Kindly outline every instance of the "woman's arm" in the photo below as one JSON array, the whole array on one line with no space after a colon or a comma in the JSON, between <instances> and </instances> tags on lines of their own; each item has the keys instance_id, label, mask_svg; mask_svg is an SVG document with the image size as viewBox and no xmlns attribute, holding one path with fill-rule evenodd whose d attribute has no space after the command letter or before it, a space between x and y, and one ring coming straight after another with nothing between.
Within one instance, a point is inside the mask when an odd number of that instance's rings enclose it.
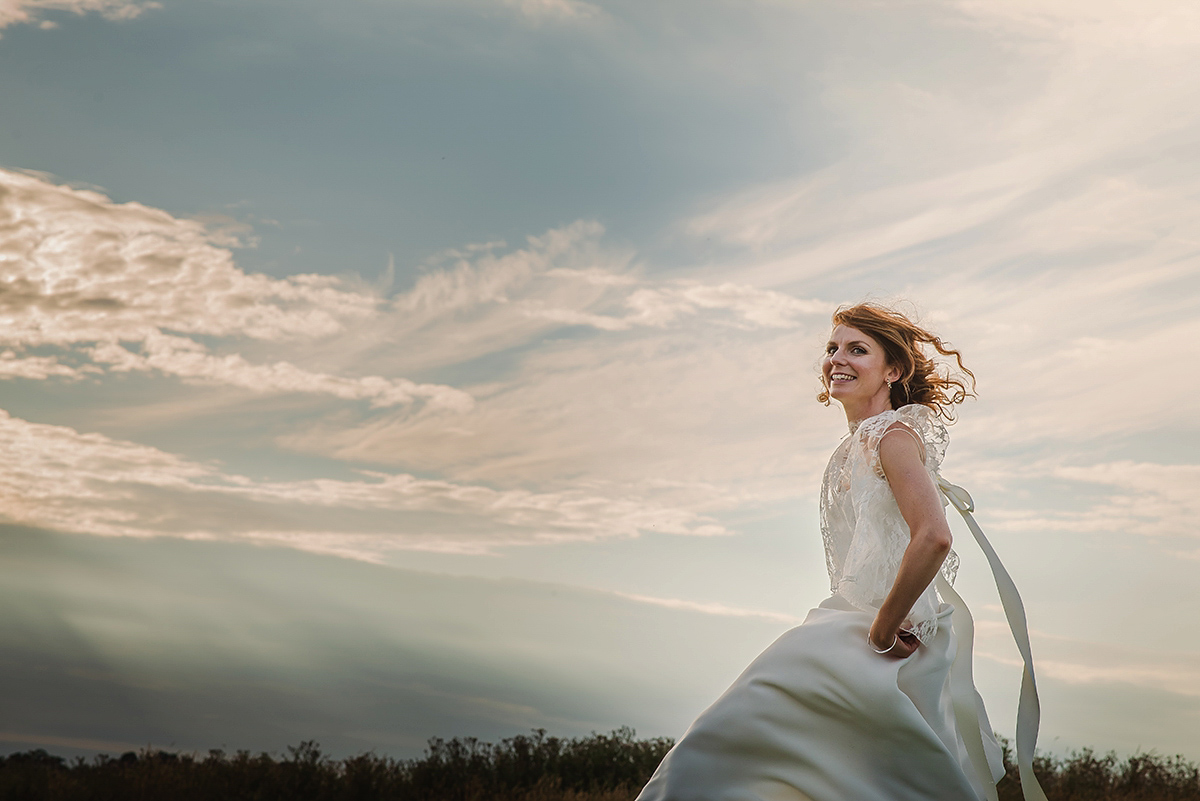
<instances>
[{"instance_id":1,"label":"woman's arm","mask_svg":"<svg viewBox=\"0 0 1200 801\"><path fill-rule=\"evenodd\" d=\"M904 553L894 585L882 605L870 630L870 639L875 648L882 650L892 644L904 620L917 600L936 575L951 547L952 537L937 488L923 464L922 449L913 430L897 422L885 432L879 443L880 462L902 515L910 529L910 542ZM915 636L900 634L895 647L888 654L903 658L911 655L920 644Z\"/></svg>"}]
</instances>

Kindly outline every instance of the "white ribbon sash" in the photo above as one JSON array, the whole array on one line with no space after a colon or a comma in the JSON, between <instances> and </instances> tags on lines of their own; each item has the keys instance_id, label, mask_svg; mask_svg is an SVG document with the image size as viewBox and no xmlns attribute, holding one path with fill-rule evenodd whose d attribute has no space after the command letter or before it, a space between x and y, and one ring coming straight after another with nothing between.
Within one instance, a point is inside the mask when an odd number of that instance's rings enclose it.
<instances>
[{"instance_id":1,"label":"white ribbon sash","mask_svg":"<svg viewBox=\"0 0 1200 801\"><path fill-rule=\"evenodd\" d=\"M1048 801L1034 774L1033 762L1040 719L1040 709L1025 610L1015 584L972 515L974 503L967 491L938 477L939 489L962 516L988 561L1011 632L1023 659L1024 665L1017 715L1016 746L1018 769L1025 801ZM972 673L973 619L963 600L939 571L936 589L954 606L953 625L959 644L950 675L952 699L956 718L971 760L980 777L989 801L998 801L983 745Z\"/></svg>"}]
</instances>

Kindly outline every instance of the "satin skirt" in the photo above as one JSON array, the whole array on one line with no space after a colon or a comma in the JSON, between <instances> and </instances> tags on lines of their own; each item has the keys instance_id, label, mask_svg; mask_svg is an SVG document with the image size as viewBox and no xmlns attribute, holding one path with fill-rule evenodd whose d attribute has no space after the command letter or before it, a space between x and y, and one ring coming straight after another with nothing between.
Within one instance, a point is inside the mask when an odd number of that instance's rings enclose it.
<instances>
[{"instance_id":1,"label":"satin skirt","mask_svg":"<svg viewBox=\"0 0 1200 801\"><path fill-rule=\"evenodd\" d=\"M958 646L951 624L954 606L942 604L937 636L905 660L878 655L866 643L873 617L834 595L812 610L802 624L786 632L753 661L731 687L696 720L665 758L638 797L638 801L970 801L984 798L983 781L998 781L1004 774L1001 755L978 693L974 692L991 777L980 777L973 769L955 719L950 690L950 669Z\"/></svg>"}]
</instances>

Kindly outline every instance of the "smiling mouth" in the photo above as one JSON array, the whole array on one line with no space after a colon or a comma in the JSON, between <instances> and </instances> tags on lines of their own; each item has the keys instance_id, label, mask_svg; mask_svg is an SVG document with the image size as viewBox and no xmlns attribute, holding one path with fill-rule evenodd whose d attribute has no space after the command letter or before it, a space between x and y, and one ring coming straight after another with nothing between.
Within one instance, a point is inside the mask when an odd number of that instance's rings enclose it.
<instances>
[{"instance_id":1,"label":"smiling mouth","mask_svg":"<svg viewBox=\"0 0 1200 801\"><path fill-rule=\"evenodd\" d=\"M832 373L831 376L831 382L845 381L849 381L856 380L857 377L842 373Z\"/></svg>"}]
</instances>

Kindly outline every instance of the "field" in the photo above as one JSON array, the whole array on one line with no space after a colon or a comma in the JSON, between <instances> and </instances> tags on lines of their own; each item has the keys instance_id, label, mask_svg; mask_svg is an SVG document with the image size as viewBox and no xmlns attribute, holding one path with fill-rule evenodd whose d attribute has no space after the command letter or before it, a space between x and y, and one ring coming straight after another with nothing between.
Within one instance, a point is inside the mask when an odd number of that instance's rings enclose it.
<instances>
[{"instance_id":1,"label":"field","mask_svg":"<svg viewBox=\"0 0 1200 801\"><path fill-rule=\"evenodd\" d=\"M400 760L368 754L336 760L324 755L313 741L289 748L286 755L210 752L203 756L151 750L69 761L40 750L0 756L0 798L12 801L384 801L632 801L672 743L665 738L637 740L632 730L624 728L575 740L550 737L542 730L490 744L470 738L432 739L422 759ZM1123 759L1086 750L1061 759L1040 756L1035 767L1050 801L1171 801L1200 798L1200 770L1187 760L1142 753ZM998 788L1002 801L1022 798L1014 764Z\"/></svg>"}]
</instances>

